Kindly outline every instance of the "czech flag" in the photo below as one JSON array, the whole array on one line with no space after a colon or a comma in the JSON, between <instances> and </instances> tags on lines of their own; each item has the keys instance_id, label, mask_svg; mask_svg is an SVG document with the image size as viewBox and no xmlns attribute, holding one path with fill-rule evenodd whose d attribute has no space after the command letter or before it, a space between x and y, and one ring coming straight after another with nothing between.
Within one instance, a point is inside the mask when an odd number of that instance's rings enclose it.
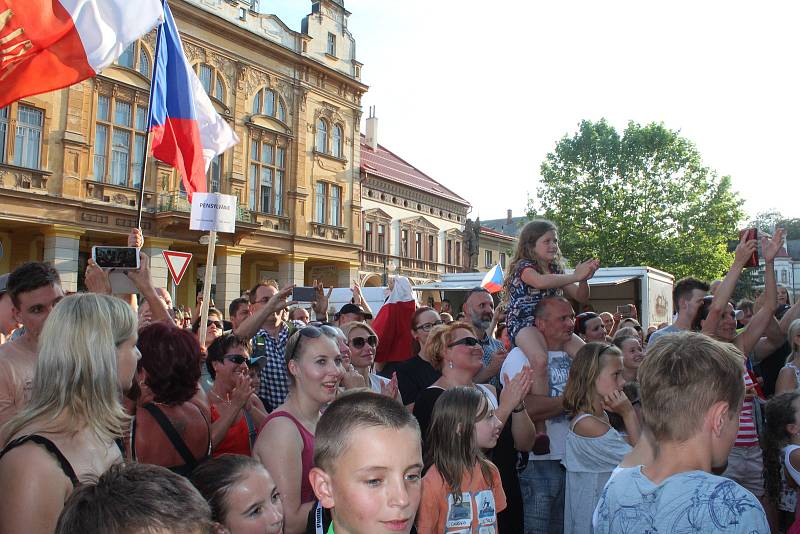
<instances>
[{"instance_id":1,"label":"czech flag","mask_svg":"<svg viewBox=\"0 0 800 534\"><path fill-rule=\"evenodd\" d=\"M0 108L25 97L63 88L94 76L117 59L129 44L148 32L164 18L160 0L0 0Z\"/></svg>"},{"instance_id":2,"label":"czech flag","mask_svg":"<svg viewBox=\"0 0 800 534\"><path fill-rule=\"evenodd\" d=\"M503 290L504 275L500 264L496 264L489 272L487 272L481 283L481 287L486 289L493 294Z\"/></svg>"},{"instance_id":3,"label":"czech flag","mask_svg":"<svg viewBox=\"0 0 800 534\"><path fill-rule=\"evenodd\" d=\"M379 341L375 359L376 362L399 362L407 360L415 355L411 353L413 339L411 333L411 323L413 315L416 310L416 303L410 283L406 277L399 276L394 279L393 288L387 300L380 309L371 326L378 335Z\"/></svg>"},{"instance_id":4,"label":"czech flag","mask_svg":"<svg viewBox=\"0 0 800 534\"><path fill-rule=\"evenodd\" d=\"M155 59L150 98L150 117L149 128L152 134L152 155L177 169L191 201L192 192L206 192L206 172L214 157L236 144L239 140L227 122L217 113L203 87L184 55L180 36L168 6L164 1L163 8L165 22L158 29Z\"/></svg>"}]
</instances>

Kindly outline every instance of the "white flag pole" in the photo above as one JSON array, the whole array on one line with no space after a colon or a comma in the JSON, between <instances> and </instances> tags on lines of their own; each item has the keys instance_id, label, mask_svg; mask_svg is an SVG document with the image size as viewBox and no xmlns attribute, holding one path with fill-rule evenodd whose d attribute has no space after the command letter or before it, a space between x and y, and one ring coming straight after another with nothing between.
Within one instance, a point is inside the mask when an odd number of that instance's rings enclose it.
<instances>
[{"instance_id":1,"label":"white flag pole","mask_svg":"<svg viewBox=\"0 0 800 534\"><path fill-rule=\"evenodd\" d=\"M216 240L216 230L210 230L209 237L204 277L203 290L203 300L201 306L201 315L198 333L199 333L199 342L202 350L205 352L205 344L207 329L208 312L210 300L214 261L214 257Z\"/></svg>"}]
</instances>

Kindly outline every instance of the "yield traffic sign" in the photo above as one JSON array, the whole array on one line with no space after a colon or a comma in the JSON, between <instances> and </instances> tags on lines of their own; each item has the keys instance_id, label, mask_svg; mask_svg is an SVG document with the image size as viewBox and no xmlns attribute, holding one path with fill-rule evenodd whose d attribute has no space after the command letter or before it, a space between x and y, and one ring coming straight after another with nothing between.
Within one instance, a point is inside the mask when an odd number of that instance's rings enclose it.
<instances>
[{"instance_id":1,"label":"yield traffic sign","mask_svg":"<svg viewBox=\"0 0 800 534\"><path fill-rule=\"evenodd\" d=\"M174 281L175 285L179 285L182 278L186 271L192 257L192 253L167 250L163 250L162 254Z\"/></svg>"}]
</instances>

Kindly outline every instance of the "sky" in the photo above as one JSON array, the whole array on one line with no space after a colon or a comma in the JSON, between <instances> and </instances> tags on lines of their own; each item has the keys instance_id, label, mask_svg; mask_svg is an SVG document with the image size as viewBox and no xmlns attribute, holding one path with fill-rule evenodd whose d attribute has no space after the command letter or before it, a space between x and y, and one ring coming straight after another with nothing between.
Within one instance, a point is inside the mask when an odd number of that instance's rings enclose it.
<instances>
[{"instance_id":1,"label":"sky","mask_svg":"<svg viewBox=\"0 0 800 534\"><path fill-rule=\"evenodd\" d=\"M630 120L643 124L661 122L695 143L706 165L732 178L733 187L744 199L747 215L774 209L789 217L800 217L800 167L796 163L800 138L800 73L798 69L800 2L764 0L757 2L726 1L532 0L461 1L427 0L344 0L350 15L349 29L356 41L358 60L363 63L362 81L371 87L362 100L365 119L369 106L376 106L379 143L472 203L471 217L485 220L504 217L510 208L515 216L524 214L529 197L535 197L541 163L561 138L577 131L580 121L605 118L621 132ZM261 0L261 11L277 14L289 27L299 31L301 19L310 12L310 0Z\"/></svg>"}]
</instances>

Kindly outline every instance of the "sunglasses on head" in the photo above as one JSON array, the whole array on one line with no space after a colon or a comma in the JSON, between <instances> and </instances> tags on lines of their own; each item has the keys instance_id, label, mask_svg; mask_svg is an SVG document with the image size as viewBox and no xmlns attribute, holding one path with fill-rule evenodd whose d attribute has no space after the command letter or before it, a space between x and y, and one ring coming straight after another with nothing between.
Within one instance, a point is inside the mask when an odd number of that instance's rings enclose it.
<instances>
[{"instance_id":1,"label":"sunglasses on head","mask_svg":"<svg viewBox=\"0 0 800 534\"><path fill-rule=\"evenodd\" d=\"M230 354L223 356L223 361L230 361L236 365L241 365L250 359L239 354Z\"/></svg>"},{"instance_id":2,"label":"sunglasses on head","mask_svg":"<svg viewBox=\"0 0 800 534\"><path fill-rule=\"evenodd\" d=\"M208 320L207 323L207 327L211 327L209 326L214 325L219 329L222 329L223 325L221 321L216 321Z\"/></svg>"},{"instance_id":3,"label":"sunglasses on head","mask_svg":"<svg viewBox=\"0 0 800 534\"><path fill-rule=\"evenodd\" d=\"M442 320L438 320L430 323L425 323L417 326L413 329L418 331L421 330L425 332L429 332L436 326L438 326L444 324Z\"/></svg>"},{"instance_id":4,"label":"sunglasses on head","mask_svg":"<svg viewBox=\"0 0 800 534\"><path fill-rule=\"evenodd\" d=\"M378 339L376 335L370 335L366 337L355 337L351 339L348 345L353 347L359 349L363 348L365 344L369 344L373 348L377 347Z\"/></svg>"},{"instance_id":5,"label":"sunglasses on head","mask_svg":"<svg viewBox=\"0 0 800 534\"><path fill-rule=\"evenodd\" d=\"M465 345L469 347L473 347L479 345L480 341L476 338L471 336L468 336L452 343L448 345L448 348L452 348L459 345Z\"/></svg>"},{"instance_id":6,"label":"sunglasses on head","mask_svg":"<svg viewBox=\"0 0 800 534\"><path fill-rule=\"evenodd\" d=\"M317 338L324 334L328 337L333 338L338 337L338 329L328 325L323 324L319 326L308 325L297 330L290 340L294 338L293 345L290 351L287 351L287 361L295 358L299 346L302 338Z\"/></svg>"}]
</instances>

